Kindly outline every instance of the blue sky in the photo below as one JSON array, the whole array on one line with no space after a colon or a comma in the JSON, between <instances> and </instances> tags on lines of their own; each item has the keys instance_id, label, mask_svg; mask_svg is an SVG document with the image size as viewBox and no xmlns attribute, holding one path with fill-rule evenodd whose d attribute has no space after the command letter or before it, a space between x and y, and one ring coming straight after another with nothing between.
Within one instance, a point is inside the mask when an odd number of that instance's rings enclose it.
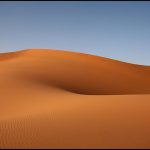
<instances>
[{"instance_id":1,"label":"blue sky","mask_svg":"<svg viewBox=\"0 0 150 150\"><path fill-rule=\"evenodd\" d=\"M96 2L88 1L83 2L78 1L70 2L65 1L63 2L59 1L55 2L53 1L41 2L43 1L28 2L26 1L22 2L0 1L0 52L13 51L24 49L33 48L41 48L60 49L64 50L73 51L91 54L124 61L132 63L146 65L150 65L150 2L135 1L121 1L123 2L103 1Z\"/></svg>"}]
</instances>

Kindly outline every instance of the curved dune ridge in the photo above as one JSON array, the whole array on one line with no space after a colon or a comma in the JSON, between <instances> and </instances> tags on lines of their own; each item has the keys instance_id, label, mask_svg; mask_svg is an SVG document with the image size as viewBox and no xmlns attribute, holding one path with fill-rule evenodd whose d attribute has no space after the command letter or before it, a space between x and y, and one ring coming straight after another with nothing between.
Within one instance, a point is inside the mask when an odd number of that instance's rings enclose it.
<instances>
[{"instance_id":1,"label":"curved dune ridge","mask_svg":"<svg viewBox=\"0 0 150 150\"><path fill-rule=\"evenodd\" d=\"M37 84L42 84L46 86L54 86L61 89L80 94L93 95L104 95L137 94L150 94L150 66L143 66L130 64L106 58L99 57L86 54L71 52L62 51L54 50L48 51L50 50L24 50L17 52L5 53L0 55L0 60L4 60L11 61L16 64L10 66L12 67L17 64L21 65L17 68L16 66L17 71L15 74L18 79L22 77L22 80L29 80ZM26 67L23 70L22 67Z\"/></svg>"},{"instance_id":2,"label":"curved dune ridge","mask_svg":"<svg viewBox=\"0 0 150 150\"><path fill-rule=\"evenodd\" d=\"M127 63L107 58L86 54L60 50L38 49L28 49L19 51L0 54L0 140L0 148L150 148L150 109L150 66L146 66Z\"/></svg>"}]
</instances>

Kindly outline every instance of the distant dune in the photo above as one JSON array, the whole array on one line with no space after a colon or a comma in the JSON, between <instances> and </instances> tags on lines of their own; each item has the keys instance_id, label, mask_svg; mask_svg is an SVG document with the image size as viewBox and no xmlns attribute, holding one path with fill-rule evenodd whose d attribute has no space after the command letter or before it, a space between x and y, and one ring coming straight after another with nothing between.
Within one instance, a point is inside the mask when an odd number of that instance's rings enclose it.
<instances>
[{"instance_id":1,"label":"distant dune","mask_svg":"<svg viewBox=\"0 0 150 150\"><path fill-rule=\"evenodd\" d=\"M34 49L28 49L15 52L3 53L0 54L0 148L150 148L150 66L146 66L131 64L111 59L92 55L60 50Z\"/></svg>"}]
</instances>

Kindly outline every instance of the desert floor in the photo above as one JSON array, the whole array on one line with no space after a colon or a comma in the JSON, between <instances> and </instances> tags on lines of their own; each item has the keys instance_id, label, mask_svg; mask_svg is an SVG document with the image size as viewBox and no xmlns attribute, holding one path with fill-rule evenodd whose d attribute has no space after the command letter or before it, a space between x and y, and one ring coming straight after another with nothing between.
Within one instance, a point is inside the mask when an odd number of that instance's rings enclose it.
<instances>
[{"instance_id":1,"label":"desert floor","mask_svg":"<svg viewBox=\"0 0 150 150\"><path fill-rule=\"evenodd\" d=\"M4 53L0 54L0 148L150 148L150 67L146 66L131 64L110 59L86 54L56 50L36 49L30 49L14 52Z\"/></svg>"}]
</instances>

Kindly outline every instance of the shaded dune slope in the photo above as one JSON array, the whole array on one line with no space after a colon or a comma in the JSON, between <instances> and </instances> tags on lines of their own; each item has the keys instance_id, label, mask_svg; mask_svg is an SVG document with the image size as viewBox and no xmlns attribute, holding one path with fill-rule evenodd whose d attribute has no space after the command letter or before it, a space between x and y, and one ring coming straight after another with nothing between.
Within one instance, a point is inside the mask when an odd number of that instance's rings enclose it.
<instances>
[{"instance_id":1,"label":"shaded dune slope","mask_svg":"<svg viewBox=\"0 0 150 150\"><path fill-rule=\"evenodd\" d=\"M109 95L132 94L150 94L150 67L146 66L131 64L110 59L91 55L79 53L63 51L54 50L28 49L29 50L24 50L16 52L6 53L0 54L0 61L2 62L10 63L11 67L16 71L11 72L15 79L20 82L22 81L31 82L35 84L40 84L44 86L50 86L62 89L74 93L78 94L93 95Z\"/></svg>"}]
</instances>

